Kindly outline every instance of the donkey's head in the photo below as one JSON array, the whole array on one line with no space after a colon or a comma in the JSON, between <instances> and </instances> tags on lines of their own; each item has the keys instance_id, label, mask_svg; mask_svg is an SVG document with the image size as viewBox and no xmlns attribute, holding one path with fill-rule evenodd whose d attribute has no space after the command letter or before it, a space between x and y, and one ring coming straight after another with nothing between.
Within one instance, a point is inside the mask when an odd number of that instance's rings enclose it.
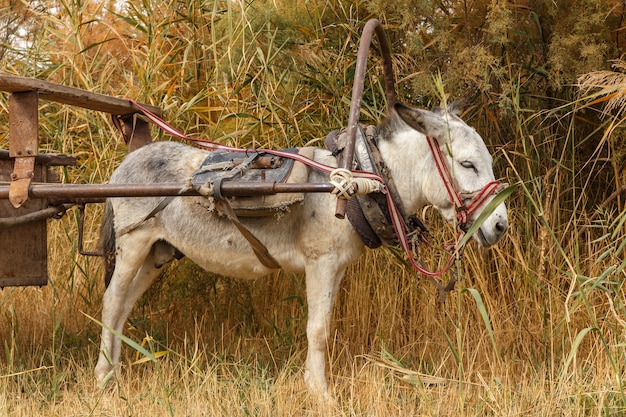
<instances>
[{"instance_id":1,"label":"donkey's head","mask_svg":"<svg viewBox=\"0 0 626 417\"><path fill-rule=\"evenodd\" d=\"M496 186L492 165L493 160L479 134L459 117L451 107L446 111L442 110L430 111L414 108L397 103L389 118L395 119L391 123L395 138L402 142L411 143L411 148L420 150L420 155L411 155L422 159L417 161L413 158L413 163L422 165L421 169L412 169L416 176L410 182L409 186L420 195L420 201L414 200L414 206L432 204L450 223L466 214L466 227L476 220L485 207L493 198L493 190ZM472 237L485 247L496 244L503 236L508 228L507 212L504 203L500 203ZM434 152L440 151L441 166L437 166L434 155L425 150L429 142ZM446 188L444 170L449 172L450 186ZM470 207L470 210L463 213L464 207ZM482 191L485 195L484 199L480 198ZM417 207L404 207L412 210ZM398 158L407 158L404 154Z\"/></svg>"}]
</instances>

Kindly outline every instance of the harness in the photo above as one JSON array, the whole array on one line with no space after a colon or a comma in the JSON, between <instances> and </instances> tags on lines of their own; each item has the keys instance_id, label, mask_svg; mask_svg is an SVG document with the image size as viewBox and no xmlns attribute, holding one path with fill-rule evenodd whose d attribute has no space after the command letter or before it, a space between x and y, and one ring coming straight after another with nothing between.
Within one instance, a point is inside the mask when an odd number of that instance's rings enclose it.
<instances>
[{"instance_id":1,"label":"harness","mask_svg":"<svg viewBox=\"0 0 626 417\"><path fill-rule=\"evenodd\" d=\"M402 241L398 234L385 198L376 192L356 196L348 201L346 212L349 220L364 244L370 248L376 248L382 246L401 246L406 250L408 243L410 260L416 260L419 256L419 245L423 243L429 245L428 239L431 235L423 221L413 214L409 216L402 212L401 206L398 206L408 241ZM430 137L426 138L440 177L444 183L448 195L455 208L458 229L466 233L471 224L469 219L486 201L490 196L501 191L507 184L494 181L489 183L479 191L468 193L459 193L453 185L453 181L437 141ZM373 172L383 177L389 196L398 204L401 200L396 190L394 180L379 152L377 144L378 134L375 126L362 127L358 126L357 130L354 157L355 168ZM325 139L325 145L341 163L346 140L345 129L341 131L333 131ZM451 265L455 255L460 258L464 249L456 244L448 244L448 250L451 256L445 268L437 272L431 272L413 262L413 268L430 277L443 274ZM470 201L465 204L465 199Z\"/></svg>"},{"instance_id":2,"label":"harness","mask_svg":"<svg viewBox=\"0 0 626 417\"><path fill-rule=\"evenodd\" d=\"M454 205L459 228L465 232L469 229L471 216L483 205L490 196L498 193L509 185L506 183L500 183L496 181L489 182L481 189L477 191L464 193L458 192L454 186L453 180L445 161L439 145L434 138L427 136L426 139L435 162L439 175L443 182L450 200ZM470 200L466 205L464 200Z\"/></svg>"},{"instance_id":3,"label":"harness","mask_svg":"<svg viewBox=\"0 0 626 417\"><path fill-rule=\"evenodd\" d=\"M346 199L350 202L354 196L369 195L378 200L377 205L393 229L393 238L388 237L390 228L385 224L385 235L377 233L374 226L370 223L370 228L382 244L399 245L406 254L412 268L430 278L442 292L453 288L455 282L453 278L444 289L434 278L449 270L455 260L460 259L465 245L459 245L461 237L470 227L470 218L486 201L489 197L503 190L508 184L495 181L490 182L477 192L461 193L457 191L439 145L434 138L425 136L440 177L444 183L448 195L455 208L459 231L455 242L448 251L450 255L443 269L436 271L431 271L419 265L414 254L417 245L421 242L428 243L427 239L428 231L421 221L415 216L407 218L398 204L399 200L392 179L381 158L372 158L371 170L354 169L350 171L323 164L305 156L285 151L264 149L255 151L298 161L312 168L329 174L331 184L335 186L333 193L339 198ZM246 153L251 150L231 147L207 140L187 136L176 129L138 103L130 100L147 119L172 136L193 142L196 146L207 149ZM369 155L377 153L377 147L366 145ZM370 235L370 242L364 242L367 246L378 244ZM354 210L352 218L358 217L358 210ZM114 124L119 125L119 120L114 119ZM380 196L384 196L384 203L380 201ZM156 214L154 209L148 218ZM363 204L359 204L364 215ZM365 165L365 157L361 162ZM465 200L470 200L466 205Z\"/></svg>"},{"instance_id":4,"label":"harness","mask_svg":"<svg viewBox=\"0 0 626 417\"><path fill-rule=\"evenodd\" d=\"M358 194L348 200L346 209L347 217L364 244L368 247L373 249L382 246L399 246L399 242L387 204L387 196L381 193ZM387 192L393 201L400 202L401 200L396 189L394 179L381 156L377 146L378 133L375 126L362 127L358 125L354 153L354 168L378 174L383 178ZM429 232L421 220L413 215L408 218L399 205L398 207L403 220L403 225L415 248L414 242L418 241L427 242ZM337 159L338 164L342 165L347 138L346 128L339 131L334 131L328 134L324 142L326 148L330 150Z\"/></svg>"}]
</instances>

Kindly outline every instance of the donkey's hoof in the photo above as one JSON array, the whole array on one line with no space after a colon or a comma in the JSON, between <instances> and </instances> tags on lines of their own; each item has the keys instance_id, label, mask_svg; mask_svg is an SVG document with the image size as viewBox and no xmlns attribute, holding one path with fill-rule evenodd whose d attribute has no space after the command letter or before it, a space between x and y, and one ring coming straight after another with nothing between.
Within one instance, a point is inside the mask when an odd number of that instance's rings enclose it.
<instances>
[{"instance_id":1,"label":"donkey's hoof","mask_svg":"<svg viewBox=\"0 0 626 417\"><path fill-rule=\"evenodd\" d=\"M95 378L97 382L100 387L105 387L108 383L115 375L115 369L107 364L107 366L97 366L94 371Z\"/></svg>"}]
</instances>

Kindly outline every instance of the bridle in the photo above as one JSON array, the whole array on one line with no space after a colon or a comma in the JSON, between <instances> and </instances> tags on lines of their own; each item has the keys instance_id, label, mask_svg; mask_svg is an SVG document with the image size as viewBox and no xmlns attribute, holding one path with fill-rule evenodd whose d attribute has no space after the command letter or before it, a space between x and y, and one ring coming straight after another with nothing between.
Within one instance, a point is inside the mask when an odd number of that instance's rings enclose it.
<instances>
[{"instance_id":1,"label":"bridle","mask_svg":"<svg viewBox=\"0 0 626 417\"><path fill-rule=\"evenodd\" d=\"M498 193L509 185L506 183L500 183L497 181L492 181L488 183L481 189L477 191L461 193L455 188L452 176L445 162L444 156L438 143L433 137L425 136L437 169L438 173L444 184L447 194L455 209L458 226L462 231L466 232L469 228L471 216L485 203L489 197ZM463 201L470 200L467 204Z\"/></svg>"},{"instance_id":2,"label":"bridle","mask_svg":"<svg viewBox=\"0 0 626 417\"><path fill-rule=\"evenodd\" d=\"M487 201L492 196L498 193L509 185L495 181L491 181L478 191L468 192L459 192L454 185L454 181L439 145L435 138L426 135L426 140L435 163L439 176L443 183L447 194L455 210L458 231L455 242L445 245L449 257L444 267L436 271L429 270L418 264L416 259L411 254L414 250L403 228L396 227L396 223L402 220L394 217L394 210L389 207L393 223L401 246L408 256L408 260L413 269L432 279L445 273L451 268L455 261L461 259L465 244L461 244L463 234L468 231L471 225L471 218ZM419 239L429 245L427 238ZM435 281L438 288L443 291L443 287ZM469 203L463 202L469 198ZM450 286L450 282L446 287Z\"/></svg>"}]
</instances>

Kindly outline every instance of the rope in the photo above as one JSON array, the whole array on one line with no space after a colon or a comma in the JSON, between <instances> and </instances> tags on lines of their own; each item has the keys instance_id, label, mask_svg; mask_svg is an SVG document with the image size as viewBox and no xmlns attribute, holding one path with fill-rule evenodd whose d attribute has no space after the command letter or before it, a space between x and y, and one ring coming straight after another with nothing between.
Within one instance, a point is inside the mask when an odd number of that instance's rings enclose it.
<instances>
[{"instance_id":1,"label":"rope","mask_svg":"<svg viewBox=\"0 0 626 417\"><path fill-rule=\"evenodd\" d=\"M347 169L341 168L337 168L330 173L330 183L336 188L331 192L339 198L347 200L353 196L356 192L354 188L352 173Z\"/></svg>"},{"instance_id":2,"label":"rope","mask_svg":"<svg viewBox=\"0 0 626 417\"><path fill-rule=\"evenodd\" d=\"M330 182L335 188L331 193L339 198L347 200L357 194L369 194L375 192L381 192L385 193L385 189L382 183L378 181L361 177L354 177L352 171L344 168L337 168L330 173Z\"/></svg>"}]
</instances>

